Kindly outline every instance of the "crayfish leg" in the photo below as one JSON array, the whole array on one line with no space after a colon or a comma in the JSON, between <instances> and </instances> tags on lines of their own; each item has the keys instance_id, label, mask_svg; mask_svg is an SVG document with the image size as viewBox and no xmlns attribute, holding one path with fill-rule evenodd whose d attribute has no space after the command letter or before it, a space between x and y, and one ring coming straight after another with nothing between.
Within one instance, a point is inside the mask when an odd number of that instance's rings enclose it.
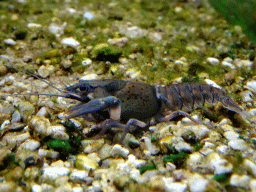
<instances>
[{"instance_id":1,"label":"crayfish leg","mask_svg":"<svg viewBox=\"0 0 256 192\"><path fill-rule=\"evenodd\" d=\"M113 127L118 128L119 128L123 129L123 133L121 137L118 142L118 143L122 143L127 133L132 132L134 130L134 126L136 127L143 128L148 127L146 126L150 125L142 121L140 121L136 119L131 119L125 124L123 124L115 120L111 119L107 119L99 125L99 129L100 127L101 129L100 133L94 137L94 139L98 139L106 133L106 131Z\"/></svg>"},{"instance_id":2,"label":"crayfish leg","mask_svg":"<svg viewBox=\"0 0 256 192\"><path fill-rule=\"evenodd\" d=\"M173 112L170 114L164 117L165 122L166 121L169 121L175 118L176 117L183 116L188 118L192 121L197 124L202 124L202 123L192 117L192 116L185 112L181 111L176 111L174 112Z\"/></svg>"}]
</instances>

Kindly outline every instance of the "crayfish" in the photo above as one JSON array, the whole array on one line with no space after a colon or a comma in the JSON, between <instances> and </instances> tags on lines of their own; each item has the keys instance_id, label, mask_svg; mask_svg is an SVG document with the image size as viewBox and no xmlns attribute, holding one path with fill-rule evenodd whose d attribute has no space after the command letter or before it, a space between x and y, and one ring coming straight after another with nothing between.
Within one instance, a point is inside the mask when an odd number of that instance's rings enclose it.
<instances>
[{"instance_id":1,"label":"crayfish","mask_svg":"<svg viewBox=\"0 0 256 192\"><path fill-rule=\"evenodd\" d=\"M59 96L80 101L77 105L74 106L66 112L67 118L72 118L80 116L84 116L87 114L91 114L95 119L104 121L99 126L101 130L97 137L102 135L109 129L113 127L123 129L123 133L119 141L122 142L126 134L136 128L145 128L150 125L150 121L153 117L157 123L171 120L178 116L185 116L197 124L201 123L187 113L181 110L185 108L189 110L193 109L195 105L199 106L203 106L205 102L212 103L217 102L221 102L223 106L234 112L243 114L244 113L243 109L236 104L226 93L225 91L207 84L191 83L181 83L164 86L154 86L144 83L125 80L105 79L99 80L81 80L76 84L66 87L65 90L61 90L46 81L44 81L62 93ZM166 110L173 111L169 115L163 116Z\"/></svg>"}]
</instances>

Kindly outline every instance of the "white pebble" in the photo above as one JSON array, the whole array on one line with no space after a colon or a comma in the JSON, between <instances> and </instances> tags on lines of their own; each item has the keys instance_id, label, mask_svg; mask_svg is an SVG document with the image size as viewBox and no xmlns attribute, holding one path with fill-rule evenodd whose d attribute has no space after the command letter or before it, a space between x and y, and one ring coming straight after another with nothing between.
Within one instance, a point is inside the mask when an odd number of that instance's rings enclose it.
<instances>
[{"instance_id":1,"label":"white pebble","mask_svg":"<svg viewBox=\"0 0 256 192\"><path fill-rule=\"evenodd\" d=\"M225 145L221 145L216 148L216 149L219 153L226 154L226 153L228 149L229 148Z\"/></svg>"},{"instance_id":2,"label":"white pebble","mask_svg":"<svg viewBox=\"0 0 256 192\"><path fill-rule=\"evenodd\" d=\"M209 182L207 179L205 179L200 175L196 173L194 175L189 178L189 187L191 192L204 192Z\"/></svg>"},{"instance_id":3,"label":"white pebble","mask_svg":"<svg viewBox=\"0 0 256 192\"><path fill-rule=\"evenodd\" d=\"M72 172L69 177L70 177L71 180L78 180L76 179L81 180L82 180L82 181L86 179L87 176L88 178L88 172L83 170L76 170L72 171Z\"/></svg>"},{"instance_id":4,"label":"white pebble","mask_svg":"<svg viewBox=\"0 0 256 192\"><path fill-rule=\"evenodd\" d=\"M242 67L246 67L251 68L252 67L254 62L249 60L242 60L238 62L237 65L237 66L241 68Z\"/></svg>"},{"instance_id":5,"label":"white pebble","mask_svg":"<svg viewBox=\"0 0 256 192\"><path fill-rule=\"evenodd\" d=\"M82 61L82 65L84 66L88 66L92 64L92 60L88 58L86 58L86 59Z\"/></svg>"},{"instance_id":6,"label":"white pebble","mask_svg":"<svg viewBox=\"0 0 256 192\"><path fill-rule=\"evenodd\" d=\"M249 173L251 173L255 178L256 176L256 164L253 162L247 159L245 159L243 163L243 165Z\"/></svg>"},{"instance_id":7,"label":"white pebble","mask_svg":"<svg viewBox=\"0 0 256 192\"><path fill-rule=\"evenodd\" d=\"M231 68L232 69L236 69L236 67L232 64L228 62L224 61L222 63L223 66L227 66Z\"/></svg>"},{"instance_id":8,"label":"white pebble","mask_svg":"<svg viewBox=\"0 0 256 192\"><path fill-rule=\"evenodd\" d=\"M185 192L187 189L187 185L179 182L174 182L172 183L166 183L166 186L165 187L168 192Z\"/></svg>"},{"instance_id":9,"label":"white pebble","mask_svg":"<svg viewBox=\"0 0 256 192\"><path fill-rule=\"evenodd\" d=\"M250 91L244 91L239 94L242 96L242 101L246 103L249 102L253 102L253 100L254 94Z\"/></svg>"},{"instance_id":10,"label":"white pebble","mask_svg":"<svg viewBox=\"0 0 256 192\"><path fill-rule=\"evenodd\" d=\"M208 60L206 61L213 65L216 65L220 63L220 62L217 58L209 57L205 60Z\"/></svg>"},{"instance_id":11,"label":"white pebble","mask_svg":"<svg viewBox=\"0 0 256 192\"><path fill-rule=\"evenodd\" d=\"M228 140L230 141L233 140L237 139L239 136L239 134L233 131L228 131L224 133L224 137Z\"/></svg>"},{"instance_id":12,"label":"white pebble","mask_svg":"<svg viewBox=\"0 0 256 192\"><path fill-rule=\"evenodd\" d=\"M193 149L188 143L181 141L181 142L176 143L178 144L174 144L175 151L176 150L179 152L187 152L191 153L193 150Z\"/></svg>"},{"instance_id":13,"label":"white pebble","mask_svg":"<svg viewBox=\"0 0 256 192\"><path fill-rule=\"evenodd\" d=\"M207 84L212 86L216 88L223 89L213 81L209 79L205 79L205 81Z\"/></svg>"},{"instance_id":14,"label":"white pebble","mask_svg":"<svg viewBox=\"0 0 256 192\"><path fill-rule=\"evenodd\" d=\"M81 187L73 187L72 192L83 192L83 188Z\"/></svg>"},{"instance_id":15,"label":"white pebble","mask_svg":"<svg viewBox=\"0 0 256 192\"><path fill-rule=\"evenodd\" d=\"M61 40L61 44L64 45L74 47L76 47L80 45L81 44L72 37L67 37L69 38L64 38Z\"/></svg>"},{"instance_id":16,"label":"white pebble","mask_svg":"<svg viewBox=\"0 0 256 192\"><path fill-rule=\"evenodd\" d=\"M33 151L40 147L40 142L36 140L32 139L27 139L26 141L21 144L18 148L18 150L23 149Z\"/></svg>"},{"instance_id":17,"label":"white pebble","mask_svg":"<svg viewBox=\"0 0 256 192\"><path fill-rule=\"evenodd\" d=\"M217 175L229 173L231 173L233 169L233 165L226 160L227 159L223 159L218 155L219 154L214 152L208 155L207 156L207 166L214 171L214 174Z\"/></svg>"},{"instance_id":18,"label":"white pebble","mask_svg":"<svg viewBox=\"0 0 256 192\"><path fill-rule=\"evenodd\" d=\"M255 116L256 114L256 108L253 108L248 111L249 116Z\"/></svg>"},{"instance_id":19,"label":"white pebble","mask_svg":"<svg viewBox=\"0 0 256 192\"><path fill-rule=\"evenodd\" d=\"M42 190L41 186L37 184L33 184L31 187L31 191L34 192L42 192Z\"/></svg>"},{"instance_id":20,"label":"white pebble","mask_svg":"<svg viewBox=\"0 0 256 192\"><path fill-rule=\"evenodd\" d=\"M93 14L89 12L85 12L83 15L83 18L87 20L91 20L95 17L94 16Z\"/></svg>"},{"instance_id":21,"label":"white pebble","mask_svg":"<svg viewBox=\"0 0 256 192\"><path fill-rule=\"evenodd\" d=\"M233 174L230 179L230 184L236 187L239 187L248 188L250 179L250 177L246 175L240 175L242 176L235 174Z\"/></svg>"},{"instance_id":22,"label":"white pebble","mask_svg":"<svg viewBox=\"0 0 256 192\"><path fill-rule=\"evenodd\" d=\"M4 42L5 44L14 46L15 44L16 46L16 43L13 39L9 38L10 39L5 39Z\"/></svg>"},{"instance_id":23,"label":"white pebble","mask_svg":"<svg viewBox=\"0 0 256 192\"><path fill-rule=\"evenodd\" d=\"M246 86L255 90L256 90L256 81L252 80L254 81L251 81L247 82Z\"/></svg>"},{"instance_id":24,"label":"white pebble","mask_svg":"<svg viewBox=\"0 0 256 192\"><path fill-rule=\"evenodd\" d=\"M44 107L40 108L41 109L37 112L36 116L44 116L44 118L47 114L47 108L45 107Z\"/></svg>"},{"instance_id":25,"label":"white pebble","mask_svg":"<svg viewBox=\"0 0 256 192\"><path fill-rule=\"evenodd\" d=\"M145 145L146 150L150 151L151 155L157 155L160 151L160 149L155 145L151 143L151 139L147 137L143 137L143 138Z\"/></svg>"},{"instance_id":26,"label":"white pebble","mask_svg":"<svg viewBox=\"0 0 256 192\"><path fill-rule=\"evenodd\" d=\"M43 26L40 24L34 23L30 23L26 26L29 28L41 28Z\"/></svg>"},{"instance_id":27,"label":"white pebble","mask_svg":"<svg viewBox=\"0 0 256 192\"><path fill-rule=\"evenodd\" d=\"M243 151L247 149L248 147L247 143L243 140L241 139L235 139L237 140L232 140L228 142L228 146L235 150Z\"/></svg>"},{"instance_id":28,"label":"white pebble","mask_svg":"<svg viewBox=\"0 0 256 192\"><path fill-rule=\"evenodd\" d=\"M99 79L98 75L96 74L88 74L84 76L80 79L83 80L90 80Z\"/></svg>"},{"instance_id":29,"label":"white pebble","mask_svg":"<svg viewBox=\"0 0 256 192\"><path fill-rule=\"evenodd\" d=\"M59 177L63 176L68 175L70 171L69 170L68 168L64 167L45 167L47 168L43 168L43 176L44 178L48 178L52 180L56 180Z\"/></svg>"},{"instance_id":30,"label":"white pebble","mask_svg":"<svg viewBox=\"0 0 256 192\"><path fill-rule=\"evenodd\" d=\"M129 150L125 148L118 144L116 144L116 146L115 144L110 152L111 156L119 155L125 158L127 158L129 154Z\"/></svg>"},{"instance_id":31,"label":"white pebble","mask_svg":"<svg viewBox=\"0 0 256 192\"><path fill-rule=\"evenodd\" d=\"M256 192L256 179L251 179L249 185L249 187L252 192Z\"/></svg>"}]
</instances>

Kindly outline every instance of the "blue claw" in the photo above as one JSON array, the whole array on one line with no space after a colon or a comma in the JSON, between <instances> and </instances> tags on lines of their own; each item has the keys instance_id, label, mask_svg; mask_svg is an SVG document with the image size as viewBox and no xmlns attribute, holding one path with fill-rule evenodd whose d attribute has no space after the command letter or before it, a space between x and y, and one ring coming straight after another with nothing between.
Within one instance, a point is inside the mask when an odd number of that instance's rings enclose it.
<instances>
[{"instance_id":1,"label":"blue claw","mask_svg":"<svg viewBox=\"0 0 256 192\"><path fill-rule=\"evenodd\" d=\"M110 97L107 97L99 99L94 99L87 103L83 104L79 104L75 106L68 111L67 110L68 115L67 118L71 118L83 115L90 113L96 112L102 110L104 110L108 108L114 108L118 106L122 102L117 98L112 96L108 96Z\"/></svg>"}]
</instances>

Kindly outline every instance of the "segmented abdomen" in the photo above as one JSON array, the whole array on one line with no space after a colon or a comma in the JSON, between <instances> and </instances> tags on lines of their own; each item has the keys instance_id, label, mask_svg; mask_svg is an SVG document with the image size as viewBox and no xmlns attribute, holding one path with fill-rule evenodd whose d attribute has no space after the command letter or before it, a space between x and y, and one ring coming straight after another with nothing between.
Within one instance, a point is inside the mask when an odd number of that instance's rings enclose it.
<instances>
[{"instance_id":1,"label":"segmented abdomen","mask_svg":"<svg viewBox=\"0 0 256 192\"><path fill-rule=\"evenodd\" d=\"M243 113L243 109L236 104L226 93L225 91L219 88L214 87L207 84L191 83L180 83L178 84L173 84L165 87L164 95L165 95L168 100L166 104L168 108L174 111L180 110L184 107L183 106L190 110L192 110L195 104L199 106L203 106L205 102L207 102L211 104L215 102L219 102L220 101L223 105L224 106L228 108L228 109L238 113Z\"/></svg>"}]
</instances>

